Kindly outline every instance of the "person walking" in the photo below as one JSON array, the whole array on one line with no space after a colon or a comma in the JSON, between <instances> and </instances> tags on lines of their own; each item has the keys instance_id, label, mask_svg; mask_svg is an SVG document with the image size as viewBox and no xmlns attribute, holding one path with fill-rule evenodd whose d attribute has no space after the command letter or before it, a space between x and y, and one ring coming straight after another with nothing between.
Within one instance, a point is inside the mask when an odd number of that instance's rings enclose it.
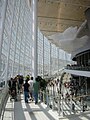
<instances>
[{"instance_id":1,"label":"person walking","mask_svg":"<svg viewBox=\"0 0 90 120\"><path fill-rule=\"evenodd\" d=\"M24 81L23 76L19 75L18 81L19 93L22 93L22 88Z\"/></svg>"},{"instance_id":2,"label":"person walking","mask_svg":"<svg viewBox=\"0 0 90 120\"><path fill-rule=\"evenodd\" d=\"M36 105L38 102L38 94L40 86L40 85L38 77L36 77L35 82L33 84L34 95L35 103Z\"/></svg>"},{"instance_id":3,"label":"person walking","mask_svg":"<svg viewBox=\"0 0 90 120\"><path fill-rule=\"evenodd\" d=\"M27 78L23 86L24 87L24 91L25 103L28 103L29 93L29 88L30 86L28 82L28 80Z\"/></svg>"},{"instance_id":4,"label":"person walking","mask_svg":"<svg viewBox=\"0 0 90 120\"><path fill-rule=\"evenodd\" d=\"M31 77L31 78L28 82L30 85L30 100L34 101L33 100L33 77Z\"/></svg>"}]
</instances>

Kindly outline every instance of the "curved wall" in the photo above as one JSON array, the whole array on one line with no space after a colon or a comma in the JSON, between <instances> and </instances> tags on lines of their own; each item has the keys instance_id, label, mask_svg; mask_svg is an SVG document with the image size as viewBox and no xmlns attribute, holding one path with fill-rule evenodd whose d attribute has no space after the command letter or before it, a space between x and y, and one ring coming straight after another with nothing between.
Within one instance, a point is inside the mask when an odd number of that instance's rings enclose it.
<instances>
[{"instance_id":1,"label":"curved wall","mask_svg":"<svg viewBox=\"0 0 90 120\"><path fill-rule=\"evenodd\" d=\"M89 38L84 46L80 48L73 52L72 51L71 58L72 59L74 59L77 54L84 52L90 49L90 38Z\"/></svg>"}]
</instances>

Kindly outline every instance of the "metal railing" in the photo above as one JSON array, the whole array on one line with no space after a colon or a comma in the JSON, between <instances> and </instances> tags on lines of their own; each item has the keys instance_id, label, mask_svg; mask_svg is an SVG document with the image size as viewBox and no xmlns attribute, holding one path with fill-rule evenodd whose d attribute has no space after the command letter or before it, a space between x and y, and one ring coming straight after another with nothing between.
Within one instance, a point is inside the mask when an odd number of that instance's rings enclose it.
<instances>
[{"instance_id":1,"label":"metal railing","mask_svg":"<svg viewBox=\"0 0 90 120\"><path fill-rule=\"evenodd\" d=\"M86 71L90 71L90 66L66 66L65 69L76 70Z\"/></svg>"},{"instance_id":2,"label":"metal railing","mask_svg":"<svg viewBox=\"0 0 90 120\"><path fill-rule=\"evenodd\" d=\"M8 88L6 87L0 87L0 119L3 120L5 109L6 104L9 96L8 92Z\"/></svg>"},{"instance_id":3,"label":"metal railing","mask_svg":"<svg viewBox=\"0 0 90 120\"><path fill-rule=\"evenodd\" d=\"M59 93L61 92L55 92L54 89L50 90L52 89L47 89L44 91L40 91L39 97L41 101L45 103L47 106L48 108L49 106L52 110L56 110L57 111L59 116L62 115L62 116L66 115L64 114L67 110L69 112L69 116L71 114L76 114L74 113L80 112L80 113L85 111L89 109L86 108L86 101L84 100L83 99L89 96L90 96L90 94L85 95L81 95L76 97L73 97L73 99L71 94L70 97L66 98L63 97L65 96L61 96L63 95ZM68 108L67 109L64 107L68 106ZM81 99L81 101L78 100Z\"/></svg>"}]
</instances>

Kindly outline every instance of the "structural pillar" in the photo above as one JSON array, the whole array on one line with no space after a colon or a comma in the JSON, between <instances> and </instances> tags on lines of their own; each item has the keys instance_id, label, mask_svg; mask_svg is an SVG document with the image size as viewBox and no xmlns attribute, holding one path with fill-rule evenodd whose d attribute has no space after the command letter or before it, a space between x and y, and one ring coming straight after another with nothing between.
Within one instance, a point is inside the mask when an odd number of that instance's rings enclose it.
<instances>
[{"instance_id":1,"label":"structural pillar","mask_svg":"<svg viewBox=\"0 0 90 120\"><path fill-rule=\"evenodd\" d=\"M44 34L43 36L43 79L44 77Z\"/></svg>"},{"instance_id":2,"label":"structural pillar","mask_svg":"<svg viewBox=\"0 0 90 120\"><path fill-rule=\"evenodd\" d=\"M58 70L58 79L59 77L59 48L57 48L57 52L58 56L57 55L58 63L58 68L57 66Z\"/></svg>"},{"instance_id":3,"label":"structural pillar","mask_svg":"<svg viewBox=\"0 0 90 120\"><path fill-rule=\"evenodd\" d=\"M50 45L50 71L49 76L50 78L52 73L51 70L52 63L51 56L51 42Z\"/></svg>"},{"instance_id":4,"label":"structural pillar","mask_svg":"<svg viewBox=\"0 0 90 120\"><path fill-rule=\"evenodd\" d=\"M3 36L4 26L5 19L6 11L7 4L7 0L2 1L4 2L0 1L2 2L1 5L2 8L0 22L1 20L0 25L0 57L1 55L1 49Z\"/></svg>"},{"instance_id":5,"label":"structural pillar","mask_svg":"<svg viewBox=\"0 0 90 120\"><path fill-rule=\"evenodd\" d=\"M10 61L10 46L11 46L11 34L12 34L13 20L14 19L15 1L13 1L12 5L13 5L13 9L12 9L12 12L11 15L12 17L11 17L11 21L10 21L10 31L9 31L8 50L7 51L9 52L7 53L7 63L6 63L6 77L5 80L6 80L6 84L7 84L8 77L11 77L12 76L12 72L10 73L10 75L8 73L9 73L9 61ZM8 76L9 75L9 76Z\"/></svg>"},{"instance_id":6,"label":"structural pillar","mask_svg":"<svg viewBox=\"0 0 90 120\"><path fill-rule=\"evenodd\" d=\"M37 50L38 52L37 45L37 25L38 27L37 20L37 12L38 8L37 10L38 6L38 0L33 0L31 1L32 13L32 75L34 78L35 81L35 77L36 78L38 73L37 64L38 64L37 59L38 61L38 57Z\"/></svg>"},{"instance_id":7,"label":"structural pillar","mask_svg":"<svg viewBox=\"0 0 90 120\"><path fill-rule=\"evenodd\" d=\"M0 3L1 1L1 6L0 7L1 7L0 11L1 9L0 13L1 11L0 20L0 69L1 67L2 62L1 64L2 61L1 58L2 49L3 35L4 27L5 23L4 25L6 13L7 4L7 0L2 0L4 1L1 0Z\"/></svg>"}]
</instances>

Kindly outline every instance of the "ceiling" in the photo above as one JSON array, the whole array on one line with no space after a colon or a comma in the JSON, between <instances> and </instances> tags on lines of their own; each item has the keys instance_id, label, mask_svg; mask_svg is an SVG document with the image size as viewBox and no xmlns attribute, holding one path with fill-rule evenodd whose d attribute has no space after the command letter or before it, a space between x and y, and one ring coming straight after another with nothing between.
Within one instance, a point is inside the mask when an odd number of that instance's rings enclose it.
<instances>
[{"instance_id":1,"label":"ceiling","mask_svg":"<svg viewBox=\"0 0 90 120\"><path fill-rule=\"evenodd\" d=\"M60 33L64 32L67 28L71 26L73 27L77 26L79 28L81 25L85 20L85 16L84 12L89 6L90 8L90 0L38 0L38 25L40 29L41 32L47 37L56 33Z\"/></svg>"}]
</instances>

